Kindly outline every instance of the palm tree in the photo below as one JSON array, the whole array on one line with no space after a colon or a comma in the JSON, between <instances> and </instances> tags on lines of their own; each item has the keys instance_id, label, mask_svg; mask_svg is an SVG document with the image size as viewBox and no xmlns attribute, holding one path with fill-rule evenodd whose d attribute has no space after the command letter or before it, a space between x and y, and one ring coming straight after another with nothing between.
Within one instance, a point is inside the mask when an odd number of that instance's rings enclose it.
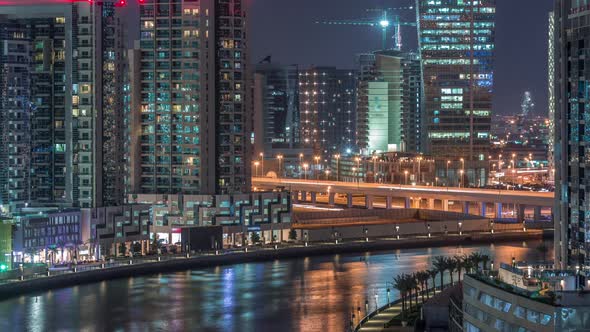
<instances>
[{"instance_id":1,"label":"palm tree","mask_svg":"<svg viewBox=\"0 0 590 332\"><path fill-rule=\"evenodd\" d=\"M438 271L434 268L427 271L429 274L429 275L432 280L433 292L433 297L436 293L436 282L435 284L436 277L438 273Z\"/></svg>"},{"instance_id":2,"label":"palm tree","mask_svg":"<svg viewBox=\"0 0 590 332\"><path fill-rule=\"evenodd\" d=\"M402 303L402 320L404 320L404 316L406 309L407 284L406 280L405 279L405 275L399 275L393 278L393 287L399 291L401 297Z\"/></svg>"},{"instance_id":3,"label":"palm tree","mask_svg":"<svg viewBox=\"0 0 590 332\"><path fill-rule=\"evenodd\" d=\"M483 258L481 254L477 252L472 252L469 257L473 263L474 266L477 273L479 270L479 265L483 260Z\"/></svg>"},{"instance_id":4,"label":"palm tree","mask_svg":"<svg viewBox=\"0 0 590 332\"><path fill-rule=\"evenodd\" d=\"M483 269L484 271L487 270L487 264L491 259L489 255L485 254L481 255L480 255L482 263L483 263Z\"/></svg>"},{"instance_id":5,"label":"palm tree","mask_svg":"<svg viewBox=\"0 0 590 332\"><path fill-rule=\"evenodd\" d=\"M542 254L544 264L546 261L546 257L547 253L549 250L548 245L547 247L545 243L541 243L540 245L536 247L536 250L541 254Z\"/></svg>"},{"instance_id":6,"label":"palm tree","mask_svg":"<svg viewBox=\"0 0 590 332\"><path fill-rule=\"evenodd\" d=\"M416 279L419 284L421 291L422 303L426 302L424 297L426 291L426 295L428 295L428 290L427 283L429 278L429 274L425 271L418 271L416 274Z\"/></svg>"},{"instance_id":7,"label":"palm tree","mask_svg":"<svg viewBox=\"0 0 590 332\"><path fill-rule=\"evenodd\" d=\"M461 279L461 274L466 265L465 260L466 262L466 258L463 256L455 256L454 259L455 265L457 269L458 275L458 280L460 283Z\"/></svg>"},{"instance_id":8,"label":"palm tree","mask_svg":"<svg viewBox=\"0 0 590 332\"><path fill-rule=\"evenodd\" d=\"M444 273L447 269L447 265L445 257L441 256L438 256L434 258L433 265L440 274L440 285L441 291L444 287Z\"/></svg>"},{"instance_id":9,"label":"palm tree","mask_svg":"<svg viewBox=\"0 0 590 332\"><path fill-rule=\"evenodd\" d=\"M457 266L455 261L454 259L449 257L445 261L446 264L450 274L450 285L452 286L454 283L454 278L453 273L457 270Z\"/></svg>"}]
</instances>

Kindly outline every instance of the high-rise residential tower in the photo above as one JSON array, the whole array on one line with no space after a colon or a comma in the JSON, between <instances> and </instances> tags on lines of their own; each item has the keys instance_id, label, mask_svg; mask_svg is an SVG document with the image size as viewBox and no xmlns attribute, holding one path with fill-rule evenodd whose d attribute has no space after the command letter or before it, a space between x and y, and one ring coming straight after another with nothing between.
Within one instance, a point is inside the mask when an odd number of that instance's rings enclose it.
<instances>
[{"instance_id":1,"label":"high-rise residential tower","mask_svg":"<svg viewBox=\"0 0 590 332\"><path fill-rule=\"evenodd\" d=\"M273 150L297 149L302 147L300 125L299 102L299 68L295 65L284 66L272 63L262 63L257 65L254 75L254 103L256 115L255 128L255 139L256 151L262 152L268 156L274 156Z\"/></svg>"},{"instance_id":2,"label":"high-rise residential tower","mask_svg":"<svg viewBox=\"0 0 590 332\"><path fill-rule=\"evenodd\" d=\"M417 6L419 22L419 39L422 67L428 150L431 155L455 159L463 158L465 175L473 185L482 185L486 184L488 164L487 159L489 154L493 87L493 64L495 28L495 0L468 1L458 0L417 0Z\"/></svg>"},{"instance_id":3,"label":"high-rise residential tower","mask_svg":"<svg viewBox=\"0 0 590 332\"><path fill-rule=\"evenodd\" d=\"M421 152L422 121L420 61L416 54L390 50L375 52L372 57L365 55L359 56L360 63L359 86L357 104L357 131L359 148L363 154L368 155L375 153L394 152ZM368 66L369 59L373 59L372 65Z\"/></svg>"},{"instance_id":4,"label":"high-rise residential tower","mask_svg":"<svg viewBox=\"0 0 590 332\"><path fill-rule=\"evenodd\" d=\"M556 4L554 16L555 30L555 96L556 106L554 119L555 123L555 194L556 204L554 208L555 232L555 259L556 269L571 269L577 266L583 269L590 264L590 208L587 203L588 182L586 178L586 172L590 172L589 166L590 152L588 145L590 138L590 128L587 124L590 120L590 113L588 112L590 92L590 64L585 56L590 50L590 32L587 27L587 23L590 18L590 10L585 1L558 0Z\"/></svg>"},{"instance_id":5,"label":"high-rise residential tower","mask_svg":"<svg viewBox=\"0 0 590 332\"><path fill-rule=\"evenodd\" d=\"M553 12L550 12L548 20L548 113L549 121L548 125L549 131L547 158L549 171L549 179L554 180L555 161L554 157L555 143L555 114L556 110L555 89L555 49L556 45L555 36L555 16Z\"/></svg>"},{"instance_id":6,"label":"high-rise residential tower","mask_svg":"<svg viewBox=\"0 0 590 332\"><path fill-rule=\"evenodd\" d=\"M123 200L123 86L124 36L118 3L102 2L79 2L64 4L37 5L34 11L28 6L8 6L2 8L4 26L18 26L18 31L7 32L1 36L4 45L15 55L6 56L5 66L16 59L22 68L16 71L6 69L5 74L22 76L18 80L10 79L9 85L19 84L19 89L6 86L5 103L3 108L17 105L21 112L16 127L14 121L2 119L2 125L18 130L18 149L8 146L0 159L5 160L8 152L20 155L13 159L11 168L20 165L25 186L14 180L10 181L19 197L7 198L11 201L36 205L52 205L90 207L121 204ZM7 174L15 178L16 173L7 169ZM10 139L8 131L4 131L5 140Z\"/></svg>"},{"instance_id":7,"label":"high-rise residential tower","mask_svg":"<svg viewBox=\"0 0 590 332\"><path fill-rule=\"evenodd\" d=\"M147 0L140 5L141 33L141 77L135 88L141 90L141 102L138 110L133 110L141 113L140 125L140 179L133 190L137 193L164 194L204 194L249 192L250 188L250 105L248 101L246 69L247 57L245 5L242 0Z\"/></svg>"},{"instance_id":8,"label":"high-rise residential tower","mask_svg":"<svg viewBox=\"0 0 590 332\"><path fill-rule=\"evenodd\" d=\"M305 146L313 148L314 152L326 156L343 151L353 149L356 142L356 90L357 86L356 79L356 74L353 70L339 69L332 67L313 67L299 71L299 104L301 120L301 136Z\"/></svg>"}]
</instances>

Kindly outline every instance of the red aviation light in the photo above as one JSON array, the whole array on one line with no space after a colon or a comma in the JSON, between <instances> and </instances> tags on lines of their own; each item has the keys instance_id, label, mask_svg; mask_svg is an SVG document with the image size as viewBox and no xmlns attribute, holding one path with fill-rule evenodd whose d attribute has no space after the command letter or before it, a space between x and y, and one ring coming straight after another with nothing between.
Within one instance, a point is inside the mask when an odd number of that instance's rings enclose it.
<instances>
[{"instance_id":1,"label":"red aviation light","mask_svg":"<svg viewBox=\"0 0 590 332\"><path fill-rule=\"evenodd\" d=\"M117 2L115 4L116 7L125 7L127 4L126 0L117 0Z\"/></svg>"}]
</instances>

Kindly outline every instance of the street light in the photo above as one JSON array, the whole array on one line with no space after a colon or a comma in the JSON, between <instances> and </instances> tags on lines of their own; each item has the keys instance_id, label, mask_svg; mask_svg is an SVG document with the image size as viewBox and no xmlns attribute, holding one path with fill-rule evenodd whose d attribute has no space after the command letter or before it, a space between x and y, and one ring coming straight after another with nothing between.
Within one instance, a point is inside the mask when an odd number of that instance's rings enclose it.
<instances>
[{"instance_id":1,"label":"street light","mask_svg":"<svg viewBox=\"0 0 590 332\"><path fill-rule=\"evenodd\" d=\"M260 163L258 162L260 161L256 161L254 162L255 168L255 175L258 176L258 167Z\"/></svg>"},{"instance_id":2,"label":"street light","mask_svg":"<svg viewBox=\"0 0 590 332\"><path fill-rule=\"evenodd\" d=\"M460 171L460 176L459 187L461 188L463 184L463 177L464 171L462 168Z\"/></svg>"},{"instance_id":3,"label":"street light","mask_svg":"<svg viewBox=\"0 0 590 332\"><path fill-rule=\"evenodd\" d=\"M421 181L421 171L420 169L422 157L417 157L418 165L417 181L418 185L419 185Z\"/></svg>"},{"instance_id":4,"label":"street light","mask_svg":"<svg viewBox=\"0 0 590 332\"><path fill-rule=\"evenodd\" d=\"M331 171L328 169L325 170L326 177L326 181L330 180L329 179L329 175Z\"/></svg>"},{"instance_id":5,"label":"street light","mask_svg":"<svg viewBox=\"0 0 590 332\"><path fill-rule=\"evenodd\" d=\"M408 172L406 169L404 172L405 177L405 181L404 184L407 185L407 180L408 182L407 178L408 176Z\"/></svg>"},{"instance_id":6,"label":"street light","mask_svg":"<svg viewBox=\"0 0 590 332\"><path fill-rule=\"evenodd\" d=\"M316 170L318 173L317 178L319 181L319 161L321 158L321 157L316 155L315 157L314 155L314 159L316 164Z\"/></svg>"},{"instance_id":7,"label":"street light","mask_svg":"<svg viewBox=\"0 0 590 332\"><path fill-rule=\"evenodd\" d=\"M337 183L339 180L339 172L340 174L339 167L339 161L341 157L341 155L339 154L337 154L333 157L335 157L337 163L336 178Z\"/></svg>"},{"instance_id":8,"label":"street light","mask_svg":"<svg viewBox=\"0 0 590 332\"><path fill-rule=\"evenodd\" d=\"M461 183L463 180L463 175L465 168L465 162L464 158L461 158L460 160L462 164L461 173Z\"/></svg>"},{"instance_id":9,"label":"street light","mask_svg":"<svg viewBox=\"0 0 590 332\"><path fill-rule=\"evenodd\" d=\"M458 225L459 235L462 235L462 222L458 222Z\"/></svg>"},{"instance_id":10,"label":"street light","mask_svg":"<svg viewBox=\"0 0 590 332\"><path fill-rule=\"evenodd\" d=\"M448 186L450 182L449 179L449 166L451 162L450 160L447 160L446 167L446 172L447 186Z\"/></svg>"},{"instance_id":11,"label":"street light","mask_svg":"<svg viewBox=\"0 0 590 332\"><path fill-rule=\"evenodd\" d=\"M356 167L352 167L352 169L353 181L351 182L356 182L357 173L356 175L357 168Z\"/></svg>"},{"instance_id":12,"label":"street light","mask_svg":"<svg viewBox=\"0 0 590 332\"><path fill-rule=\"evenodd\" d=\"M305 163L306 164L303 164L304 174L304 178L306 181L307 177L307 170L309 166L309 164Z\"/></svg>"},{"instance_id":13,"label":"street light","mask_svg":"<svg viewBox=\"0 0 590 332\"><path fill-rule=\"evenodd\" d=\"M283 155L279 154L278 156L277 154L278 164L278 174L279 172L278 177L280 178L282 173L282 169L281 164L283 157Z\"/></svg>"},{"instance_id":14,"label":"street light","mask_svg":"<svg viewBox=\"0 0 590 332\"><path fill-rule=\"evenodd\" d=\"M264 177L264 153L262 152L260 152L259 157L260 155L261 163L261 177Z\"/></svg>"},{"instance_id":15,"label":"street light","mask_svg":"<svg viewBox=\"0 0 590 332\"><path fill-rule=\"evenodd\" d=\"M399 232L400 228L400 226L398 225L395 226L395 228L398 241L400 238Z\"/></svg>"}]
</instances>

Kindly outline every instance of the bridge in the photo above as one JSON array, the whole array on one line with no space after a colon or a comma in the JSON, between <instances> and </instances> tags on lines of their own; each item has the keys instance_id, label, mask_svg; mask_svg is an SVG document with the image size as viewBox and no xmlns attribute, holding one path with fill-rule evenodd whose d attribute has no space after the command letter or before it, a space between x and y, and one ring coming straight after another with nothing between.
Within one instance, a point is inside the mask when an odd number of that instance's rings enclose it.
<instances>
[{"instance_id":1,"label":"bridge","mask_svg":"<svg viewBox=\"0 0 590 332\"><path fill-rule=\"evenodd\" d=\"M541 219L541 212L543 208L551 210L554 203L554 192L538 192L446 187L383 184L377 183L347 182L252 177L252 185L258 190L274 190L281 187L292 192L293 203L310 201L313 205L318 202L318 196L327 196L328 205L335 205L336 195L346 195L346 206L352 208L354 197L364 196L364 208L373 209L377 198L384 199L385 203L383 207L387 209L393 208L393 199L402 199L404 208L420 208L426 201L426 208L431 209L449 210L449 202L460 202L463 213L469 214L474 203L477 207L479 215L488 216L492 205L494 216L498 219L502 218L503 205L513 204L516 217L518 221L524 221L526 208L533 208L535 221Z\"/></svg>"}]
</instances>

